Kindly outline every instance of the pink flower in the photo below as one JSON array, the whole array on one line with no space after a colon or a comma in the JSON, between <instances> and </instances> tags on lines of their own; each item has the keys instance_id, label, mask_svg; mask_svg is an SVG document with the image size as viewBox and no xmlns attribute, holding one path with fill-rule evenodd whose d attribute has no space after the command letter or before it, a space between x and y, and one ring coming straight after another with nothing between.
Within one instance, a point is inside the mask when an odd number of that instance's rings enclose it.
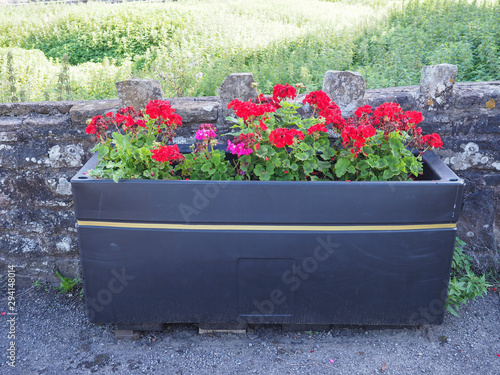
<instances>
[{"instance_id":1,"label":"pink flower","mask_svg":"<svg viewBox=\"0 0 500 375\"><path fill-rule=\"evenodd\" d=\"M228 145L227 149L233 154L238 155L248 155L252 153L254 148L259 150L260 145L259 145L254 133L249 133L245 134L241 134L235 137L232 142L228 139Z\"/></svg>"},{"instance_id":2,"label":"pink flower","mask_svg":"<svg viewBox=\"0 0 500 375\"><path fill-rule=\"evenodd\" d=\"M216 128L211 124L202 124L197 132L195 138L198 140L209 141L215 138L216 138Z\"/></svg>"}]
</instances>

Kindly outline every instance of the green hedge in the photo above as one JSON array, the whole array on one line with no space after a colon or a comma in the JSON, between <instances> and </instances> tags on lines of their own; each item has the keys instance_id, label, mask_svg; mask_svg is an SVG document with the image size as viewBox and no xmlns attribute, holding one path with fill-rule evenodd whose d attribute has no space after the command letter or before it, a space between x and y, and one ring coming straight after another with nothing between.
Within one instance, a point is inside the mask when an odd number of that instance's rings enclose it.
<instances>
[{"instance_id":1,"label":"green hedge","mask_svg":"<svg viewBox=\"0 0 500 375\"><path fill-rule=\"evenodd\" d=\"M479 3L462 0L418 0L385 2L380 0L349 0L304 2L299 0L273 1L257 0L253 3L237 0L229 3L212 0L175 2L110 4L100 3L14 7L2 8L0 15L0 55L0 101L10 97L12 74L7 73L5 54L7 50L13 51L14 84L31 101L57 97L58 78L62 69L62 55L69 55L71 95L73 99L98 99L117 96L113 80L134 76L159 79L167 96L216 95L218 87L229 73L251 71L265 93L276 83L304 83L309 91L321 88L325 70L348 70L362 72L369 88L419 84L421 66L442 63L456 64L459 68L458 81L500 80L500 0L492 0Z\"/></svg>"}]
</instances>

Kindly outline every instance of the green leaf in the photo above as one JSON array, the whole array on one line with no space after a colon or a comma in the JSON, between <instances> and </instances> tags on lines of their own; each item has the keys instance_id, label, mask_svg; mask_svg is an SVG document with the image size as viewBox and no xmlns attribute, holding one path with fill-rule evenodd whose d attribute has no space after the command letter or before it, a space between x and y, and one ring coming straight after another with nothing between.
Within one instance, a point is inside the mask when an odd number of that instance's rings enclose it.
<instances>
[{"instance_id":1,"label":"green leaf","mask_svg":"<svg viewBox=\"0 0 500 375\"><path fill-rule=\"evenodd\" d=\"M271 176L270 173L269 173L265 170L263 170L260 175L259 179L263 181L269 181Z\"/></svg>"},{"instance_id":2,"label":"green leaf","mask_svg":"<svg viewBox=\"0 0 500 375\"><path fill-rule=\"evenodd\" d=\"M273 174L274 173L275 167L273 163L270 160L266 162L266 170L269 174Z\"/></svg>"},{"instance_id":3,"label":"green leaf","mask_svg":"<svg viewBox=\"0 0 500 375\"><path fill-rule=\"evenodd\" d=\"M326 171L330 169L331 165L329 162L325 161L318 161L318 164L317 169L322 172Z\"/></svg>"},{"instance_id":4,"label":"green leaf","mask_svg":"<svg viewBox=\"0 0 500 375\"><path fill-rule=\"evenodd\" d=\"M278 154L275 154L270 157L270 161L277 167L281 166L282 164L281 160Z\"/></svg>"},{"instance_id":5,"label":"green leaf","mask_svg":"<svg viewBox=\"0 0 500 375\"><path fill-rule=\"evenodd\" d=\"M308 158L311 156L306 153L296 153L295 156L295 158L302 161L310 159Z\"/></svg>"},{"instance_id":6,"label":"green leaf","mask_svg":"<svg viewBox=\"0 0 500 375\"><path fill-rule=\"evenodd\" d=\"M274 151L270 146L263 144L262 144L259 149L255 152L258 157L263 158L270 156L270 150L272 150L274 154Z\"/></svg>"},{"instance_id":7,"label":"green leaf","mask_svg":"<svg viewBox=\"0 0 500 375\"><path fill-rule=\"evenodd\" d=\"M383 174L382 176L383 180L387 181L391 179L393 176L397 174L398 173L390 169L386 169Z\"/></svg>"},{"instance_id":8,"label":"green leaf","mask_svg":"<svg viewBox=\"0 0 500 375\"><path fill-rule=\"evenodd\" d=\"M340 158L335 165L335 175L340 178L341 177L346 173L351 164L349 159L345 158Z\"/></svg>"},{"instance_id":9,"label":"green leaf","mask_svg":"<svg viewBox=\"0 0 500 375\"><path fill-rule=\"evenodd\" d=\"M311 175L314 170L313 163L310 161L308 160L304 162L303 167L304 173L307 175Z\"/></svg>"},{"instance_id":10,"label":"green leaf","mask_svg":"<svg viewBox=\"0 0 500 375\"><path fill-rule=\"evenodd\" d=\"M211 168L211 164L210 163L206 163L201 166L201 170L204 172L209 172Z\"/></svg>"},{"instance_id":11,"label":"green leaf","mask_svg":"<svg viewBox=\"0 0 500 375\"><path fill-rule=\"evenodd\" d=\"M398 137L390 137L389 140L390 147L391 147L393 151L399 151L403 146L403 144L400 138Z\"/></svg>"},{"instance_id":12,"label":"green leaf","mask_svg":"<svg viewBox=\"0 0 500 375\"><path fill-rule=\"evenodd\" d=\"M123 177L124 173L124 171L122 170L116 170L118 171L114 171L112 175L112 178L115 183L118 183L121 178Z\"/></svg>"},{"instance_id":13,"label":"green leaf","mask_svg":"<svg viewBox=\"0 0 500 375\"><path fill-rule=\"evenodd\" d=\"M262 165L259 164L255 166L254 171L255 175L257 176L261 176L261 175L265 170Z\"/></svg>"}]
</instances>

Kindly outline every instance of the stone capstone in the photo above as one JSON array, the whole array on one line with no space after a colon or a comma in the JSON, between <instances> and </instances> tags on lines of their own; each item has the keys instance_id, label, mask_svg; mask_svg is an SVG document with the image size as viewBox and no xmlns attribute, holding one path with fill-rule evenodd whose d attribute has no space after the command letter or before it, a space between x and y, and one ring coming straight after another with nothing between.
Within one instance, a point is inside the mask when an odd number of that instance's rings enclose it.
<instances>
[{"instance_id":1,"label":"stone capstone","mask_svg":"<svg viewBox=\"0 0 500 375\"><path fill-rule=\"evenodd\" d=\"M219 95L223 101L229 102L236 98L243 101L246 101L250 99L255 99L257 95L256 89L252 87L252 83L254 83L254 78L252 73L235 73L228 75L224 81L221 85L219 89Z\"/></svg>"},{"instance_id":2,"label":"stone capstone","mask_svg":"<svg viewBox=\"0 0 500 375\"><path fill-rule=\"evenodd\" d=\"M323 90L341 109L343 117L348 117L352 116L357 108L363 105L364 98L366 87L365 81L361 74L357 72L343 71L326 71L323 84Z\"/></svg>"},{"instance_id":3,"label":"stone capstone","mask_svg":"<svg viewBox=\"0 0 500 375\"><path fill-rule=\"evenodd\" d=\"M219 94L221 102L218 125L225 128L228 124L224 119L229 116L234 116L234 111L231 109L227 109L227 105L234 99L238 99L242 101L247 101L251 99L255 99L257 96L257 91L252 85L255 81L252 73L235 73L228 75L222 84L219 89Z\"/></svg>"},{"instance_id":4,"label":"stone capstone","mask_svg":"<svg viewBox=\"0 0 500 375\"><path fill-rule=\"evenodd\" d=\"M164 95L160 84L157 80L132 79L116 82L116 86L121 105L119 107L127 107L131 106L138 110L143 110L150 101L159 99L163 99Z\"/></svg>"},{"instance_id":5,"label":"stone capstone","mask_svg":"<svg viewBox=\"0 0 500 375\"><path fill-rule=\"evenodd\" d=\"M445 101L449 98L453 91L453 88L456 80L458 69L457 65L447 64L438 64L440 65L424 66L422 69L420 84L420 92L424 97L430 107L437 105L443 105Z\"/></svg>"},{"instance_id":6,"label":"stone capstone","mask_svg":"<svg viewBox=\"0 0 500 375\"><path fill-rule=\"evenodd\" d=\"M101 101L90 101L79 104L74 105L69 112L71 117L72 123L74 127L81 127L85 125L95 116L99 115L103 115L111 111L116 112L120 107L120 100L103 100Z\"/></svg>"}]
</instances>

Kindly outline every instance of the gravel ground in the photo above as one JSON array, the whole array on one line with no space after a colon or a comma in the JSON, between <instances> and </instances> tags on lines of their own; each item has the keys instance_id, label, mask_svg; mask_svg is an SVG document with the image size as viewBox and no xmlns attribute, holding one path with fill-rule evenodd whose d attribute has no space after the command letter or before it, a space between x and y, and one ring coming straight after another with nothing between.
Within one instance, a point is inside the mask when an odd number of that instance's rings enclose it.
<instances>
[{"instance_id":1,"label":"gravel ground","mask_svg":"<svg viewBox=\"0 0 500 375\"><path fill-rule=\"evenodd\" d=\"M395 328L335 327L327 332L283 332L280 326L251 326L247 334L227 334L199 335L195 325L171 325L161 332L143 332L141 339L134 341L115 340L114 325L98 326L87 322L84 313L84 303L82 299L59 294L52 289L43 287L18 291L17 302L18 320L15 327L16 364L14 368L8 365L7 352L10 341L7 337L9 328L8 314L0 315L0 374L152 374L375 374L469 374L500 375L500 295L490 290L487 296L462 307L460 318L447 313L444 324L437 326L423 326L415 328ZM3 298L0 302L0 314L9 307Z\"/></svg>"}]
</instances>

